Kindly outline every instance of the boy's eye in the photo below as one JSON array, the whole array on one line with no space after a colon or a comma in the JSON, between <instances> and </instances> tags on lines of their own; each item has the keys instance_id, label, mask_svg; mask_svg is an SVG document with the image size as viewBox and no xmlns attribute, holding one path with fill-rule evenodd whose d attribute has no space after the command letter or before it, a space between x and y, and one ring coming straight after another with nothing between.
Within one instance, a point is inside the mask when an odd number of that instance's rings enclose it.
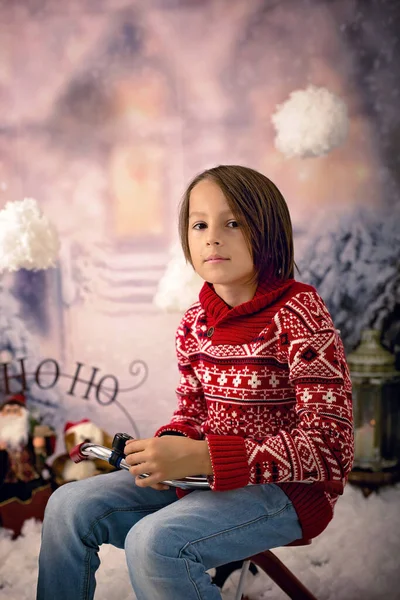
<instances>
[{"instance_id":1,"label":"boy's eye","mask_svg":"<svg viewBox=\"0 0 400 600\"><path fill-rule=\"evenodd\" d=\"M192 228L196 230L198 230L202 229L206 227L206 224L203 222L198 222L200 223L195 223Z\"/></svg>"},{"instance_id":2,"label":"boy's eye","mask_svg":"<svg viewBox=\"0 0 400 600\"><path fill-rule=\"evenodd\" d=\"M204 222L198 222L192 225L192 229L197 230L201 230L207 228L207 224ZM231 220L233 221L229 221L226 226L230 228L237 228L239 227L239 223L235 220Z\"/></svg>"}]
</instances>

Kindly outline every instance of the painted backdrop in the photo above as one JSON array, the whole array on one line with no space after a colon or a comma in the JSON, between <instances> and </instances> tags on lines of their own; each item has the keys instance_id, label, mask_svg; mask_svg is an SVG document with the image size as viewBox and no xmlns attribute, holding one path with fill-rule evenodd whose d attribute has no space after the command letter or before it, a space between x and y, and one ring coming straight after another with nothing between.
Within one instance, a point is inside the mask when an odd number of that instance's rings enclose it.
<instances>
[{"instance_id":1,"label":"painted backdrop","mask_svg":"<svg viewBox=\"0 0 400 600\"><path fill-rule=\"evenodd\" d=\"M400 90L398 38L399 17L395 2L344 0L254 0L250 3L239 0L94 0L40 1L16 0L0 3L0 209L6 202L33 196L61 233L62 248L57 269L36 273L24 272L1 276L0 352L3 361L12 360L15 374L21 374L17 360L28 355L32 403L59 426L67 419L89 417L112 431L137 428L141 435L150 435L172 412L177 372L174 359L174 332L181 314L163 314L152 301L168 261L169 248L175 243L177 207L185 185L196 172L219 163L246 164L262 171L280 187L290 207L296 235L296 253L302 279L315 284L329 305L349 350L357 344L363 326L382 327L387 346L394 351L399 344L399 245L398 231L400 131L398 107ZM348 142L325 157L309 159L286 159L274 148L274 131L269 117L291 92L311 84L327 87L346 101L351 121ZM53 388L56 363L63 374ZM37 368L47 358L40 368L39 386L33 380ZM103 379L102 395L96 385Z\"/></svg>"}]
</instances>

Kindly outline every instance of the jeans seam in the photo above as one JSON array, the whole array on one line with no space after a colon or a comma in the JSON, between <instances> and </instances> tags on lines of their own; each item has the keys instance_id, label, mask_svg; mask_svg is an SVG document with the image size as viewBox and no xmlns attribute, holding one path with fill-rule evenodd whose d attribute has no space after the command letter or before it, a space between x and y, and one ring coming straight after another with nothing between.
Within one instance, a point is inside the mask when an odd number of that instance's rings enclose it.
<instances>
[{"instance_id":1,"label":"jeans seam","mask_svg":"<svg viewBox=\"0 0 400 600\"><path fill-rule=\"evenodd\" d=\"M273 514L269 514L263 515L245 523L242 523L234 527L228 528L204 537L186 543L181 549L178 556L180 558L182 558L182 554L189 546L193 546L196 544L218 536L222 534L230 533L258 522L262 520L267 520L270 518L276 517L283 513L289 508L294 505L290 502L282 508Z\"/></svg>"},{"instance_id":2,"label":"jeans seam","mask_svg":"<svg viewBox=\"0 0 400 600\"><path fill-rule=\"evenodd\" d=\"M88 537L92 534L94 529L97 524L105 518L117 512L131 512L135 513L144 512L153 512L169 505L170 504L158 506L156 507L152 506L144 508L131 508L133 509L125 508L117 508L111 509L106 512L96 519L91 523L90 528L87 534L81 539L82 543L86 542ZM91 552L88 548L87 551L85 561L85 575L84 573L85 582L83 587L81 599L86 600L89 596L90 574L90 568Z\"/></svg>"},{"instance_id":3,"label":"jeans seam","mask_svg":"<svg viewBox=\"0 0 400 600\"><path fill-rule=\"evenodd\" d=\"M187 559L183 558L185 564L186 570L188 574L189 579L191 582L193 586L197 596L199 600L202 600L202 595L201 595L195 580L192 577L190 571L190 565Z\"/></svg>"},{"instance_id":4,"label":"jeans seam","mask_svg":"<svg viewBox=\"0 0 400 600\"><path fill-rule=\"evenodd\" d=\"M90 574L90 565L91 553L89 549L86 550L85 565L85 583L84 588L82 591L82 597L81 595L82 600L87 600L89 596Z\"/></svg>"},{"instance_id":5,"label":"jeans seam","mask_svg":"<svg viewBox=\"0 0 400 600\"><path fill-rule=\"evenodd\" d=\"M155 507L152 506L144 508L114 508L109 510L97 518L91 523L89 531L80 539L84 543L87 539L93 532L96 525L101 521L114 513L121 512L129 512L134 513L147 512L152 513L170 505L168 504Z\"/></svg>"}]
</instances>

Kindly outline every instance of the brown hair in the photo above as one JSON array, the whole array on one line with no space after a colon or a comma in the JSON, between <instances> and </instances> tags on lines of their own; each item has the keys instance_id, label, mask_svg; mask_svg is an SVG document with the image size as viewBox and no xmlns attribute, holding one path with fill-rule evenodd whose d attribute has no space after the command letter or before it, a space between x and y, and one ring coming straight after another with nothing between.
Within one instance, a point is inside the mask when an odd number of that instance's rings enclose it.
<instances>
[{"instance_id":1,"label":"brown hair","mask_svg":"<svg viewBox=\"0 0 400 600\"><path fill-rule=\"evenodd\" d=\"M283 280L294 277L294 257L292 223L286 201L279 190L272 181L262 174L248 167L232 165L221 165L202 172L192 180L183 196L179 212L179 232L182 246L186 260L193 266L189 250L188 237L189 206L190 194L196 184L205 179L210 179L218 185L224 194L235 218L241 222L244 236L252 255L256 273L257 279L262 278L263 274L271 271L277 277Z\"/></svg>"}]
</instances>

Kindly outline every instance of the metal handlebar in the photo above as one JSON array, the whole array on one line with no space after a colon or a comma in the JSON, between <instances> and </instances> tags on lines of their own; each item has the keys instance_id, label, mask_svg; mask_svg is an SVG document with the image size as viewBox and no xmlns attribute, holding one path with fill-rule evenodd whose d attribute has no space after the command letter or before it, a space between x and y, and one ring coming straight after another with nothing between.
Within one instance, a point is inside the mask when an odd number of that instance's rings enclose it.
<instances>
[{"instance_id":1,"label":"metal handlebar","mask_svg":"<svg viewBox=\"0 0 400 600\"><path fill-rule=\"evenodd\" d=\"M76 463L92 458L100 459L110 463L118 469L129 470L130 466L125 460L125 456L122 452L115 449L115 443L117 436L126 436L126 434L116 434L113 443L113 449L103 446L86 442L79 444L70 451L70 458ZM210 489L207 478L203 476L193 476L175 480L166 480L162 482L167 485L183 489ZM138 477L145 478L149 477L149 474L143 474ZM128 437L122 437L124 445L126 440L131 438Z\"/></svg>"},{"instance_id":2,"label":"metal handlebar","mask_svg":"<svg viewBox=\"0 0 400 600\"><path fill-rule=\"evenodd\" d=\"M125 459L124 449L127 441L134 438L125 433L116 433L112 443L112 449L99 445L88 442L84 442L73 448L70 452L71 459L76 463L92 458L100 459L109 463L118 469L129 470L130 466ZM203 476L192 476L174 480L167 480L160 482L173 487L184 489L211 489L207 477ZM326 486L326 490L339 494L343 494L343 482L332 481L330 482L325 482ZM302 481L292 480L293 483L313 484L313 481ZM139 476L141 478L146 478L150 475L146 473Z\"/></svg>"}]
</instances>

